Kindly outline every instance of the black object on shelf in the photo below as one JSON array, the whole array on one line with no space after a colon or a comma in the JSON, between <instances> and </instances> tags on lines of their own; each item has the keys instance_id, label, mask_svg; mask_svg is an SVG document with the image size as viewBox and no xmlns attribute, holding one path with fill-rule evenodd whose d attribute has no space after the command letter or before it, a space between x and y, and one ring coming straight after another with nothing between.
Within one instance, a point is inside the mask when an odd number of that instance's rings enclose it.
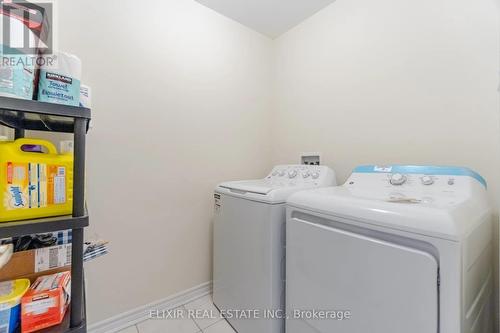
<instances>
[{"instance_id":1,"label":"black object on shelf","mask_svg":"<svg viewBox=\"0 0 500 333\"><path fill-rule=\"evenodd\" d=\"M72 229L72 262L71 271L72 299L68 313L63 323L41 332L63 332L86 333L86 314L84 292L83 259L84 229L89 225L89 218L86 211L84 194L85 174L85 158L86 134L91 116L91 110L86 108L4 97L0 97L0 125L4 125L15 129L16 138L23 138L25 130L35 130L57 132L73 133L74 141L73 196L73 216L66 216L31 220L0 223L0 238L5 238L40 233L50 232L67 229Z\"/></svg>"}]
</instances>

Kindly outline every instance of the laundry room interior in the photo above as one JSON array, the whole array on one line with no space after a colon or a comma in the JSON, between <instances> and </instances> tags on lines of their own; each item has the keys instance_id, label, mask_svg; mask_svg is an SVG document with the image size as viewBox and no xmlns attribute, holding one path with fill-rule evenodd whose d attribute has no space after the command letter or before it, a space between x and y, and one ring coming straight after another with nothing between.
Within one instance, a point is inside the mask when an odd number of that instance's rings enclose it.
<instances>
[{"instance_id":1,"label":"laundry room interior","mask_svg":"<svg viewBox=\"0 0 500 333\"><path fill-rule=\"evenodd\" d=\"M2 32L0 74L0 255L0 333L30 332L105 333L360 333L499 333L500 75L500 0L166 0L138 1L56 0L1 0Z\"/></svg>"}]
</instances>

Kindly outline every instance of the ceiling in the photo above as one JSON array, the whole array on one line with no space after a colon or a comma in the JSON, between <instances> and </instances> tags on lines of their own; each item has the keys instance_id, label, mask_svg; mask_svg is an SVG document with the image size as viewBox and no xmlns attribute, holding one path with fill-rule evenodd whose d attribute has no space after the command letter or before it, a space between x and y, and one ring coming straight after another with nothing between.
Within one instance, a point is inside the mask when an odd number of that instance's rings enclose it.
<instances>
[{"instance_id":1,"label":"ceiling","mask_svg":"<svg viewBox=\"0 0 500 333\"><path fill-rule=\"evenodd\" d=\"M312 15L336 0L194 0L220 13L245 25L272 38L276 38Z\"/></svg>"}]
</instances>

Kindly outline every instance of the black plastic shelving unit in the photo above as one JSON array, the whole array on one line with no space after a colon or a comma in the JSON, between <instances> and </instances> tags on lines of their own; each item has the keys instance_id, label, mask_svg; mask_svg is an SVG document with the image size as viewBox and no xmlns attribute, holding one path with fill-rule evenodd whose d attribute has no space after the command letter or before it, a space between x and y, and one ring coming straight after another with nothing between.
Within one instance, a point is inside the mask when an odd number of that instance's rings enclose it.
<instances>
[{"instance_id":1,"label":"black plastic shelving unit","mask_svg":"<svg viewBox=\"0 0 500 333\"><path fill-rule=\"evenodd\" d=\"M84 228L89 225L89 218L86 210L84 193L85 183L85 158L86 136L91 115L90 109L79 107L69 106L26 100L4 97L0 96L0 124L14 129L16 139L24 137L26 130L32 130L65 133L73 133L74 139L73 198L73 215L30 220L0 223L0 238L5 238L30 234L51 232L61 230L72 229L72 264L71 268L72 286L72 299L70 305L70 310L62 324L40 331L50 333L63 332L86 333L86 316L83 269Z\"/></svg>"}]
</instances>

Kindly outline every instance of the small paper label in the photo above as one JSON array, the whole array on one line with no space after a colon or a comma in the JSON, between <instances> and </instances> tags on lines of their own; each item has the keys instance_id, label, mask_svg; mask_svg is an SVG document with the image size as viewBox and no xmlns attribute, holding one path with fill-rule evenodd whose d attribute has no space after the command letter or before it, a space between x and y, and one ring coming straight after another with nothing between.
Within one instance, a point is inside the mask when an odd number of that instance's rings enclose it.
<instances>
[{"instance_id":1,"label":"small paper label","mask_svg":"<svg viewBox=\"0 0 500 333\"><path fill-rule=\"evenodd\" d=\"M56 306L56 298L52 297L50 298L44 299L36 301L31 302L24 305L23 303L24 310L26 313L41 314L46 312L51 308Z\"/></svg>"},{"instance_id":2,"label":"small paper label","mask_svg":"<svg viewBox=\"0 0 500 333\"><path fill-rule=\"evenodd\" d=\"M35 256L35 271L36 273L58 268L65 267L71 265L71 244L65 244L63 245L45 248L36 249Z\"/></svg>"},{"instance_id":3,"label":"small paper label","mask_svg":"<svg viewBox=\"0 0 500 333\"><path fill-rule=\"evenodd\" d=\"M216 214L220 212L221 207L222 203L221 200L221 196L218 194L214 194L215 203L214 206L215 212Z\"/></svg>"},{"instance_id":4,"label":"small paper label","mask_svg":"<svg viewBox=\"0 0 500 333\"><path fill-rule=\"evenodd\" d=\"M54 203L57 204L64 204L66 201L66 185L65 180L66 180L65 176L58 176L54 177Z\"/></svg>"},{"instance_id":5,"label":"small paper label","mask_svg":"<svg viewBox=\"0 0 500 333\"><path fill-rule=\"evenodd\" d=\"M379 172L387 172L387 173L392 171L392 166L375 166L374 169L374 171Z\"/></svg>"}]
</instances>

